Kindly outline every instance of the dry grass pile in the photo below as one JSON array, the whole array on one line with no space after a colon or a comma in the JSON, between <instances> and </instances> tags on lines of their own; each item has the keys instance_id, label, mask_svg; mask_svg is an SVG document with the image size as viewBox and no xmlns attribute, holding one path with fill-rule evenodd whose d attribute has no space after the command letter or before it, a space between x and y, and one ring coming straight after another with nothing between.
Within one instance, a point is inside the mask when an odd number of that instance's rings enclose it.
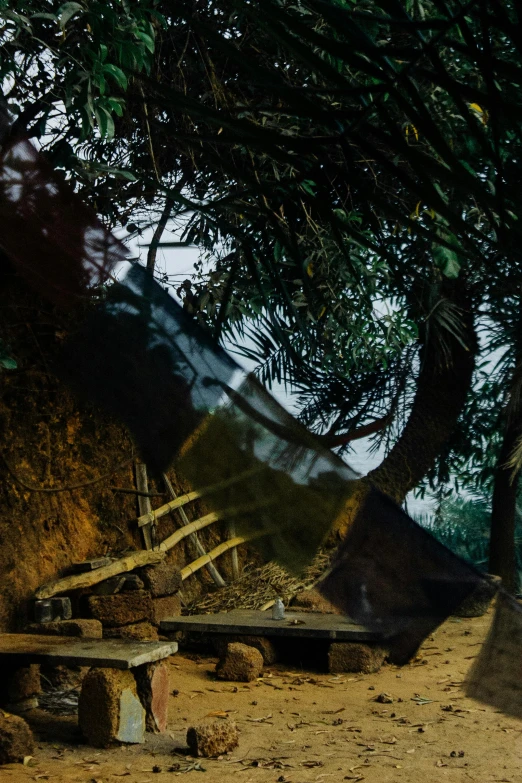
<instances>
[{"instance_id":1,"label":"dry grass pile","mask_svg":"<svg viewBox=\"0 0 522 783\"><path fill-rule=\"evenodd\" d=\"M317 579L329 565L330 555L325 552L320 552L316 557L311 565L305 570L300 578L293 577L285 569L273 562L268 563L260 567L246 567L242 575L239 579L225 587L198 597L184 609L184 614L205 614L229 611L236 609L262 609L276 598L281 597L285 604L297 593L313 585Z\"/></svg>"}]
</instances>

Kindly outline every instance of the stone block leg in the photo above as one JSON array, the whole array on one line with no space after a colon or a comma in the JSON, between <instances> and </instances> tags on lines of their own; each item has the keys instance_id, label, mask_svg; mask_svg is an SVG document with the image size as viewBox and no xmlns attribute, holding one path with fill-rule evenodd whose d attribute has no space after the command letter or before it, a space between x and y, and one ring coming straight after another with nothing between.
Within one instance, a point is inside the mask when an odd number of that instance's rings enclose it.
<instances>
[{"instance_id":1,"label":"stone block leg","mask_svg":"<svg viewBox=\"0 0 522 783\"><path fill-rule=\"evenodd\" d=\"M18 714L25 712L38 706L38 696L41 692L40 679L40 668L38 664L20 667L9 663L4 665L0 687L0 705L9 711Z\"/></svg>"},{"instance_id":2,"label":"stone block leg","mask_svg":"<svg viewBox=\"0 0 522 783\"><path fill-rule=\"evenodd\" d=\"M328 659L330 673L373 673L379 671L387 655L387 651L383 648L362 643L342 642L330 644Z\"/></svg>"},{"instance_id":3,"label":"stone block leg","mask_svg":"<svg viewBox=\"0 0 522 783\"><path fill-rule=\"evenodd\" d=\"M163 662L145 664L134 669L134 675L136 679L138 694L146 714L146 730L155 733L166 732L168 717L168 703L170 691L168 663Z\"/></svg>"},{"instance_id":4,"label":"stone block leg","mask_svg":"<svg viewBox=\"0 0 522 783\"><path fill-rule=\"evenodd\" d=\"M138 697L135 678L131 672L107 668L94 668L84 677L79 702L79 727L90 745L104 748L116 743L144 743L145 721L145 711Z\"/></svg>"}]
</instances>

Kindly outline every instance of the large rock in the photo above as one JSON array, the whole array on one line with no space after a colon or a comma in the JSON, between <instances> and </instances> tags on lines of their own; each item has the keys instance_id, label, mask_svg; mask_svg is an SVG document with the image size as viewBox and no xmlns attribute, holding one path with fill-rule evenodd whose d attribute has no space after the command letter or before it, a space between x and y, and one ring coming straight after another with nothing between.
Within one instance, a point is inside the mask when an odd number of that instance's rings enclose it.
<instances>
[{"instance_id":1,"label":"large rock","mask_svg":"<svg viewBox=\"0 0 522 783\"><path fill-rule=\"evenodd\" d=\"M17 666L12 663L4 663L0 685L0 704L10 711L19 714L38 706L37 696L41 693L40 674L40 668L38 664L32 664L28 666Z\"/></svg>"},{"instance_id":2,"label":"large rock","mask_svg":"<svg viewBox=\"0 0 522 783\"><path fill-rule=\"evenodd\" d=\"M378 671L381 667L387 655L387 651L383 648L362 643L342 642L337 642L330 645L328 657L329 671L332 673L342 673L346 672L359 673L373 673Z\"/></svg>"},{"instance_id":3,"label":"large rock","mask_svg":"<svg viewBox=\"0 0 522 783\"><path fill-rule=\"evenodd\" d=\"M479 617L485 614L489 608L494 598L501 586L501 578L493 575L487 575L489 579L480 582L472 592L460 605L454 612L454 616L468 618Z\"/></svg>"},{"instance_id":4,"label":"large rock","mask_svg":"<svg viewBox=\"0 0 522 783\"><path fill-rule=\"evenodd\" d=\"M250 682L259 677L263 667L263 658L259 650L241 643L232 643L228 645L225 656L219 661L216 667L217 676L221 679L232 681L246 682Z\"/></svg>"},{"instance_id":5,"label":"large rock","mask_svg":"<svg viewBox=\"0 0 522 783\"><path fill-rule=\"evenodd\" d=\"M134 677L130 671L105 668L103 669L92 669L83 680L79 703L78 721L81 730L90 745L103 748L118 742L123 743L140 743L144 741L145 723L145 711L138 696L136 683Z\"/></svg>"},{"instance_id":6,"label":"large rock","mask_svg":"<svg viewBox=\"0 0 522 783\"><path fill-rule=\"evenodd\" d=\"M274 644L270 639L261 636L241 635L227 635L217 636L212 637L212 644L219 658L225 658L228 644L235 643L240 643L256 649L262 654L264 665L269 666L275 663L278 659L277 650Z\"/></svg>"},{"instance_id":7,"label":"large rock","mask_svg":"<svg viewBox=\"0 0 522 783\"><path fill-rule=\"evenodd\" d=\"M144 583L146 588L151 592L152 596L156 598L176 594L182 585L181 572L176 567L165 562L163 562L157 565L145 567L139 570L139 574Z\"/></svg>"},{"instance_id":8,"label":"large rock","mask_svg":"<svg viewBox=\"0 0 522 783\"><path fill-rule=\"evenodd\" d=\"M156 627L149 622L142 622L133 624L111 628L106 628L104 631L104 638L116 638L131 639L139 641L158 641L158 632Z\"/></svg>"},{"instance_id":9,"label":"large rock","mask_svg":"<svg viewBox=\"0 0 522 783\"><path fill-rule=\"evenodd\" d=\"M327 614L341 614L341 612L315 589L304 589L295 595L291 603L291 609L299 608L299 611L320 613Z\"/></svg>"},{"instance_id":10,"label":"large rock","mask_svg":"<svg viewBox=\"0 0 522 783\"><path fill-rule=\"evenodd\" d=\"M208 757L215 757L231 751L237 747L239 743L239 734L235 723L227 720L211 723L203 724L189 728L187 732L187 743L193 756Z\"/></svg>"},{"instance_id":11,"label":"large rock","mask_svg":"<svg viewBox=\"0 0 522 783\"><path fill-rule=\"evenodd\" d=\"M169 673L169 666L164 661L147 664L137 667L133 671L137 685L138 695L146 713L146 729L150 732L157 733L166 731L168 716L168 704L170 692Z\"/></svg>"},{"instance_id":12,"label":"large rock","mask_svg":"<svg viewBox=\"0 0 522 783\"><path fill-rule=\"evenodd\" d=\"M0 710L0 765L23 762L24 757L32 755L34 750L34 742L32 732L25 720L19 717Z\"/></svg>"},{"instance_id":13,"label":"large rock","mask_svg":"<svg viewBox=\"0 0 522 783\"><path fill-rule=\"evenodd\" d=\"M181 603L180 598L176 595L172 595L152 599L153 607L153 621L155 625L159 625L164 620L173 617L181 615Z\"/></svg>"},{"instance_id":14,"label":"large rock","mask_svg":"<svg viewBox=\"0 0 522 783\"><path fill-rule=\"evenodd\" d=\"M148 591L138 590L127 592L122 592L115 595L102 595L98 596L92 595L88 598L88 604L91 615L101 622L103 626L112 627L127 625L144 621L152 622L153 610L151 595Z\"/></svg>"},{"instance_id":15,"label":"large rock","mask_svg":"<svg viewBox=\"0 0 522 783\"><path fill-rule=\"evenodd\" d=\"M103 634L103 630L101 622L95 619L79 619L75 620L68 620L56 621L45 623L30 623L25 629L27 633L44 634L59 636L67 636L89 638L102 638Z\"/></svg>"}]
</instances>

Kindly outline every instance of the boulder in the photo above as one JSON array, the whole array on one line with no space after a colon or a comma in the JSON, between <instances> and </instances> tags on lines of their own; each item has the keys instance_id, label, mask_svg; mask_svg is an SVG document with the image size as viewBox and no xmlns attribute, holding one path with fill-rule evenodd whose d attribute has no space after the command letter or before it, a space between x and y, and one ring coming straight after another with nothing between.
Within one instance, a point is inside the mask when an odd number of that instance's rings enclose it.
<instances>
[{"instance_id":1,"label":"boulder","mask_svg":"<svg viewBox=\"0 0 522 783\"><path fill-rule=\"evenodd\" d=\"M76 620L68 620L56 621L45 623L32 623L25 627L26 633L45 634L59 636L68 636L88 638L102 638L103 634L102 624L98 620L92 619L80 619Z\"/></svg>"},{"instance_id":2,"label":"boulder","mask_svg":"<svg viewBox=\"0 0 522 783\"><path fill-rule=\"evenodd\" d=\"M2 677L0 684L0 704L15 713L23 713L38 706L37 696L41 693L40 674L40 667L37 663L26 666L17 666L9 662L3 664Z\"/></svg>"},{"instance_id":3,"label":"boulder","mask_svg":"<svg viewBox=\"0 0 522 783\"><path fill-rule=\"evenodd\" d=\"M223 635L212 637L212 644L219 658L225 658L227 647L230 643L240 643L256 649L262 654L264 666L269 666L275 663L278 659L277 650L273 642L269 639L262 636L240 635Z\"/></svg>"},{"instance_id":4,"label":"boulder","mask_svg":"<svg viewBox=\"0 0 522 783\"><path fill-rule=\"evenodd\" d=\"M116 638L131 639L139 641L158 641L158 632L155 626L148 622L142 622L133 624L111 628L106 628L103 634L104 638Z\"/></svg>"},{"instance_id":5,"label":"boulder","mask_svg":"<svg viewBox=\"0 0 522 783\"><path fill-rule=\"evenodd\" d=\"M155 625L159 625L164 620L173 617L181 615L181 603L180 598L176 595L171 595L152 599L153 609L153 621Z\"/></svg>"},{"instance_id":6,"label":"boulder","mask_svg":"<svg viewBox=\"0 0 522 783\"><path fill-rule=\"evenodd\" d=\"M105 668L93 668L83 680L79 703L78 720L80 729L89 743L94 746L104 748L116 743L140 743L144 742L145 722L145 711L138 696L135 678L130 671Z\"/></svg>"},{"instance_id":7,"label":"boulder","mask_svg":"<svg viewBox=\"0 0 522 783\"><path fill-rule=\"evenodd\" d=\"M32 755L34 750L34 742L32 732L25 720L19 717L0 710L0 765L23 762L24 757Z\"/></svg>"},{"instance_id":8,"label":"boulder","mask_svg":"<svg viewBox=\"0 0 522 783\"><path fill-rule=\"evenodd\" d=\"M230 643L227 647L225 656L221 658L216 667L217 676L221 679L232 681L246 682L250 682L256 679L261 673L263 666L263 658L259 650L241 643Z\"/></svg>"},{"instance_id":9,"label":"boulder","mask_svg":"<svg viewBox=\"0 0 522 783\"><path fill-rule=\"evenodd\" d=\"M139 574L144 583L146 588L151 592L152 596L156 598L176 594L181 587L182 583L180 570L174 566L164 562L157 565L147 566L139 570Z\"/></svg>"},{"instance_id":10,"label":"boulder","mask_svg":"<svg viewBox=\"0 0 522 783\"><path fill-rule=\"evenodd\" d=\"M215 757L231 751L237 747L239 743L239 734L236 724L231 721L225 720L220 722L207 723L191 727L187 730L187 741L190 751L193 756L208 757Z\"/></svg>"},{"instance_id":11,"label":"boulder","mask_svg":"<svg viewBox=\"0 0 522 783\"><path fill-rule=\"evenodd\" d=\"M165 662L161 661L136 667L133 671L137 685L138 695L146 714L146 730L155 733L165 732L167 727L168 713L168 704L170 692L169 667Z\"/></svg>"},{"instance_id":12,"label":"boulder","mask_svg":"<svg viewBox=\"0 0 522 783\"><path fill-rule=\"evenodd\" d=\"M103 627L114 627L133 624L142 621L151 621L153 614L152 600L149 592L142 590L123 592L113 595L91 595L88 599L88 604L91 615L102 623Z\"/></svg>"},{"instance_id":13,"label":"boulder","mask_svg":"<svg viewBox=\"0 0 522 783\"><path fill-rule=\"evenodd\" d=\"M335 642L330 645L328 660L329 671L332 673L343 673L347 672L356 673L373 673L378 671L381 667L387 655L387 651L383 648L362 643L348 642Z\"/></svg>"}]
</instances>

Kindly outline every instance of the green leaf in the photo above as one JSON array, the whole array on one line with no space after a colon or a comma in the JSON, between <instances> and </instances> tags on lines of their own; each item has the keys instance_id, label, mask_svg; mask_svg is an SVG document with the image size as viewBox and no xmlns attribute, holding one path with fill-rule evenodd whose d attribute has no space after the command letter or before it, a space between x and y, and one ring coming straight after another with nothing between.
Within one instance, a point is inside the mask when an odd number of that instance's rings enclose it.
<instances>
[{"instance_id":1,"label":"green leaf","mask_svg":"<svg viewBox=\"0 0 522 783\"><path fill-rule=\"evenodd\" d=\"M143 32L136 32L136 37L143 42L148 50L152 53L154 53L155 45L154 39L150 37L150 36Z\"/></svg>"},{"instance_id":2,"label":"green leaf","mask_svg":"<svg viewBox=\"0 0 522 783\"><path fill-rule=\"evenodd\" d=\"M123 116L124 101L118 98L108 97L107 102L109 105L111 110L119 117Z\"/></svg>"},{"instance_id":3,"label":"green leaf","mask_svg":"<svg viewBox=\"0 0 522 783\"><path fill-rule=\"evenodd\" d=\"M122 69L115 65L111 64L104 64L103 67L103 72L111 76L122 89L126 90L128 85L127 77Z\"/></svg>"},{"instance_id":4,"label":"green leaf","mask_svg":"<svg viewBox=\"0 0 522 783\"><path fill-rule=\"evenodd\" d=\"M66 2L59 10L59 23L61 28L64 29L67 23L76 15L80 13L84 13L85 9L82 5L76 2Z\"/></svg>"}]
</instances>

